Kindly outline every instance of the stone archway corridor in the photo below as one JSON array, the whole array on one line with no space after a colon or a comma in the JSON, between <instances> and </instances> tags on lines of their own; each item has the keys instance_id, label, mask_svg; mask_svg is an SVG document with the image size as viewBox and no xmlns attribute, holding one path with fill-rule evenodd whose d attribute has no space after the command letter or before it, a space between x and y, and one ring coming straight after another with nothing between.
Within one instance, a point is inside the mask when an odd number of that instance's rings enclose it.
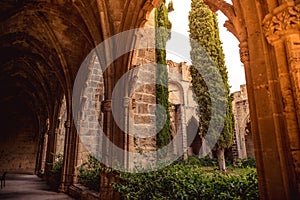
<instances>
[{"instance_id":1,"label":"stone archway corridor","mask_svg":"<svg viewBox=\"0 0 300 200\"><path fill-rule=\"evenodd\" d=\"M68 194L77 182L78 167L86 161L88 152L78 135L75 126L79 124L81 129L92 142L88 144L100 149L100 143L92 138L97 132L95 123L85 123L86 118L102 123L104 133L111 142L123 150L135 152L142 150L148 152L156 148L154 138L147 140L136 140L135 136L123 133L145 130L150 136L153 129L149 126L155 119L155 114L148 113L155 104L155 88L150 85L144 85L132 96L126 93L130 87L138 87L141 83L135 79L138 75L153 80L153 64L141 71L137 67L155 62L155 52L153 48L154 34L135 32L127 37L123 46L142 45L149 48L128 52L111 63L101 77L97 77L97 71L93 70L93 64L103 66L103 61L92 62L93 57L85 58L98 44L115 35L124 31L142 27L154 27L154 9L161 5L161 0L3 0L0 3L0 172L8 171L7 187L0 191L0 197L16 199L34 193L49 198L62 199L69 198L62 194L50 193L41 179L24 173L38 174L49 182L53 162L58 161L57 156L62 154L59 190ZM251 127L251 138L253 142L259 180L260 197L263 199L299 199L300 191L300 0L232 0L231 4L223 0L204 0L213 11L221 10L229 19L224 25L239 39L240 55L245 68ZM126 131L121 130L117 124L112 113L112 98L113 90L120 78L130 70L130 80L124 81L120 90L121 100L119 118ZM111 200L120 197L110 187L112 182L116 181L114 176L104 173L99 184L100 194L97 199ZM74 93L73 88L77 74L84 60L87 65L85 73L97 79L96 83L83 78L83 86ZM117 41L106 44L101 56L106 59L119 48ZM182 98L180 102L173 102L179 116L185 116L182 111L183 105L187 105L188 98ZM72 97L75 93L80 97L76 102L78 113L74 116L72 112ZM103 141L101 149L105 155L118 156L116 152L110 150ZM90 101L93 96L95 108L84 115L81 111L85 108L91 108ZM130 165L131 158L124 156L119 160L126 166ZM184 121L173 120L184 134ZM174 91L184 90L174 83ZM144 43L146 37L152 38L152 42ZM13 175L19 171L24 175ZM98 117L90 116L91 112Z\"/></svg>"}]
</instances>

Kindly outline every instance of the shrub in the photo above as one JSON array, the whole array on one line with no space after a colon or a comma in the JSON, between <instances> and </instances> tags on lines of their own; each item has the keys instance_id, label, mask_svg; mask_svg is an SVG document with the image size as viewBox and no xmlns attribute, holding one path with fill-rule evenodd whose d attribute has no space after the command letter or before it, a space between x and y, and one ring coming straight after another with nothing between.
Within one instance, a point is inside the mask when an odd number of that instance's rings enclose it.
<instances>
[{"instance_id":1,"label":"shrub","mask_svg":"<svg viewBox=\"0 0 300 200\"><path fill-rule=\"evenodd\" d=\"M48 164L53 166L49 172L49 176L50 180L49 180L51 187L55 190L57 190L59 186L62 172L63 162L63 155L61 154L53 154L54 156L54 161L55 162L51 163Z\"/></svg>"},{"instance_id":2,"label":"shrub","mask_svg":"<svg viewBox=\"0 0 300 200\"><path fill-rule=\"evenodd\" d=\"M244 159L238 159L235 163L236 166L242 168L256 168L256 162L254 158L248 158Z\"/></svg>"},{"instance_id":3,"label":"shrub","mask_svg":"<svg viewBox=\"0 0 300 200\"><path fill-rule=\"evenodd\" d=\"M199 156L189 156L187 160L186 161L181 158L180 158L173 163L176 164L185 164L194 165L205 166L216 167L218 162L216 158L210 158L207 156L203 158L199 158Z\"/></svg>"},{"instance_id":4,"label":"shrub","mask_svg":"<svg viewBox=\"0 0 300 200\"><path fill-rule=\"evenodd\" d=\"M79 168L79 172L78 179L79 183L87 187L92 190L99 192L100 188L100 175L102 168L102 167L99 161L94 157L90 155L89 154L88 162L82 164Z\"/></svg>"},{"instance_id":5,"label":"shrub","mask_svg":"<svg viewBox=\"0 0 300 200\"><path fill-rule=\"evenodd\" d=\"M134 174L124 173L120 173L121 182L113 184L114 189L119 192L124 199L183 199L259 199L258 192L257 176L255 171L249 171L246 173L241 175L221 173L217 171L207 173L197 165L185 164L173 164L157 171L146 173Z\"/></svg>"}]
</instances>

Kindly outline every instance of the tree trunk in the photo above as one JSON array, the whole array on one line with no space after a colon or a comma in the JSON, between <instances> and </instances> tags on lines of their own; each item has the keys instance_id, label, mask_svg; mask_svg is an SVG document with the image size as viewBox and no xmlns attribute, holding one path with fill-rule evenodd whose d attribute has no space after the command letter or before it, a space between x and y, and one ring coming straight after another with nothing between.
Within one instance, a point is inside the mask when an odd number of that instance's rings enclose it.
<instances>
[{"instance_id":1,"label":"tree trunk","mask_svg":"<svg viewBox=\"0 0 300 200\"><path fill-rule=\"evenodd\" d=\"M220 171L226 171L225 158L224 154L225 150L223 149L218 149L217 152L218 162L218 166Z\"/></svg>"}]
</instances>

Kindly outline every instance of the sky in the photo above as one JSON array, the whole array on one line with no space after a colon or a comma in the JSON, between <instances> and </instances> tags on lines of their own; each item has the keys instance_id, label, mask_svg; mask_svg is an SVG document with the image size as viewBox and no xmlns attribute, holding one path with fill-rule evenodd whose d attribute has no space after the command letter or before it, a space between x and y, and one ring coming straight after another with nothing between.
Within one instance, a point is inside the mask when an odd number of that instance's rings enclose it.
<instances>
[{"instance_id":1,"label":"sky","mask_svg":"<svg viewBox=\"0 0 300 200\"><path fill-rule=\"evenodd\" d=\"M220 37L223 44L223 49L225 56L225 62L227 67L229 79L229 84L231 87L231 92L240 91L240 85L245 84L245 77L243 65L240 61L239 50L239 46L238 48L239 43L237 39L223 26L224 23L227 19L227 17L223 15L219 10L218 13L218 17L220 33ZM169 14L169 18L172 23L172 31L179 34L183 36L188 40L189 33L188 20L188 15L191 8L190 6L191 0L173 0L174 11ZM190 63L186 58L175 56L174 53L167 51L167 59L172 60L176 62L182 62L184 61ZM173 37L174 34L172 33L171 41L168 42L167 47L171 45L172 42L178 42L178 37ZM185 45L184 49L189 52L189 45ZM181 43L190 44L186 41ZM183 48L179 44L178 48ZM225 0L230 3L232 2L229 0ZM171 0L167 0L168 3Z\"/></svg>"}]
</instances>

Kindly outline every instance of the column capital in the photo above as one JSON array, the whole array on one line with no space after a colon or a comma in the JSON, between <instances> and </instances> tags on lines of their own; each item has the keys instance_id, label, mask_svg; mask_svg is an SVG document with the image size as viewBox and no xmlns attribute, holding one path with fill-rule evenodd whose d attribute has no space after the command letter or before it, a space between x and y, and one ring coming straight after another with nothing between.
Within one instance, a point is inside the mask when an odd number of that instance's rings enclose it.
<instances>
[{"instance_id":1,"label":"column capital","mask_svg":"<svg viewBox=\"0 0 300 200\"><path fill-rule=\"evenodd\" d=\"M66 128L70 128L71 126L71 122L72 121L69 120L65 121L64 126Z\"/></svg>"},{"instance_id":2,"label":"column capital","mask_svg":"<svg viewBox=\"0 0 300 200\"><path fill-rule=\"evenodd\" d=\"M263 28L264 34L267 39L269 43L273 45L276 41L284 39L286 35L292 34L295 33L299 33L300 25L300 4L295 5L295 1L289 1L276 8L270 13L266 15L263 21Z\"/></svg>"},{"instance_id":3,"label":"column capital","mask_svg":"<svg viewBox=\"0 0 300 200\"><path fill-rule=\"evenodd\" d=\"M241 61L244 65L245 63L250 61L249 54L248 43L247 41L243 41L245 42L242 42L239 44L240 58Z\"/></svg>"},{"instance_id":4,"label":"column capital","mask_svg":"<svg viewBox=\"0 0 300 200\"><path fill-rule=\"evenodd\" d=\"M102 112L111 112L112 111L111 100L105 100L101 102L101 108Z\"/></svg>"}]
</instances>

